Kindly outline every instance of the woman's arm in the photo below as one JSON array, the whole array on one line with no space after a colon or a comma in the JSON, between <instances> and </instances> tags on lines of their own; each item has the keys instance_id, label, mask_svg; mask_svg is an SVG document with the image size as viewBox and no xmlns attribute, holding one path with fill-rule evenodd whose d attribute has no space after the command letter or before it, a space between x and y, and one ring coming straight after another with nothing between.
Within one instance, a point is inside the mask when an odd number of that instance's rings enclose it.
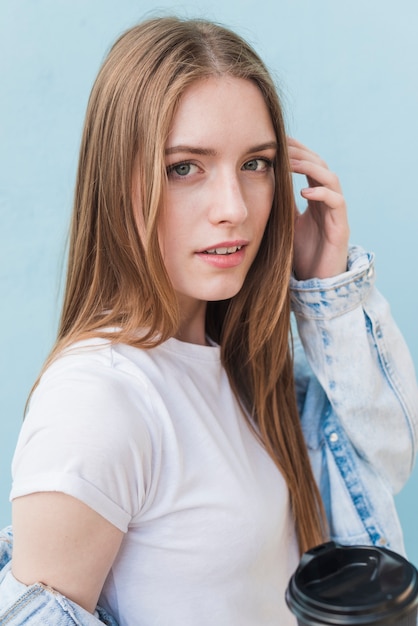
<instances>
[{"instance_id":1,"label":"woman's arm","mask_svg":"<svg viewBox=\"0 0 418 626\"><path fill-rule=\"evenodd\" d=\"M398 491L410 474L415 457L418 426L418 391L413 363L403 338L392 318L388 304L375 287L374 258L359 248L348 249L349 229L345 202L338 179L315 153L293 139L289 139L289 155L292 172L305 175L310 186L300 193L309 202L304 213L295 212L294 275L291 281L293 309L297 320L298 328L308 361L341 424L360 456L371 464L387 482L393 492Z\"/></svg>"},{"instance_id":2,"label":"woman's arm","mask_svg":"<svg viewBox=\"0 0 418 626\"><path fill-rule=\"evenodd\" d=\"M7 579L12 604L25 594L25 585L32 585L31 599L38 593L43 601L39 609L48 621L50 605L61 615L64 595L74 604L68 611L85 613L80 623L95 623L92 613L108 573L131 521L141 510L152 481L151 472L152 442L146 417L152 410L142 379L133 374L128 361L116 355L106 343L94 341L73 349L57 358L46 371L34 392L21 430L12 465L13 480L12 493L15 541L12 568ZM3 582L0 592L0 610L7 611L2 595ZM35 583L41 583L57 590L55 594L49 588Z\"/></svg>"},{"instance_id":3,"label":"woman's arm","mask_svg":"<svg viewBox=\"0 0 418 626\"><path fill-rule=\"evenodd\" d=\"M12 572L16 579L27 585L39 582L51 587L90 612L94 611L104 582L121 544L123 533L97 513L77 499L59 492L46 492L33 494L17 498L13 502L14 545L12 563Z\"/></svg>"},{"instance_id":4,"label":"woman's arm","mask_svg":"<svg viewBox=\"0 0 418 626\"><path fill-rule=\"evenodd\" d=\"M334 412L360 457L368 461L386 481L393 493L398 492L409 476L415 459L418 427L418 390L413 363L405 342L390 313L389 305L374 285L375 275L373 257L359 248L351 247L347 272L333 278L321 280L291 281L293 308L307 359L331 405Z\"/></svg>"}]
</instances>

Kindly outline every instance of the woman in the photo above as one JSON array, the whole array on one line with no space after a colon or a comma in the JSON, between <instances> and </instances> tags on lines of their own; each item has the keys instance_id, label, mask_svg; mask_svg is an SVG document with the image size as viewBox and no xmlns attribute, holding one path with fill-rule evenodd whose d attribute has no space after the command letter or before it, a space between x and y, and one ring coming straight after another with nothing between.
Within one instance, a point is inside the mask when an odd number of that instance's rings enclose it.
<instances>
[{"instance_id":1,"label":"woman","mask_svg":"<svg viewBox=\"0 0 418 626\"><path fill-rule=\"evenodd\" d=\"M130 30L115 43L98 76L89 103L80 156L64 304L57 342L34 390L14 458L12 499L15 542L12 564L4 569L0 607L9 623L91 624L111 619L103 611L93 614L98 601L121 625L192 624L244 625L296 624L284 603L284 589L301 553L330 536L350 542L382 543L403 550L392 494L402 486L412 468L417 394L412 363L384 302L373 286L373 257L348 245L349 229L340 183L318 156L293 139L287 141L279 102L268 72L252 49L236 35L209 22L153 19ZM290 172L306 175L310 186L301 192L309 204L304 214L295 214ZM291 298L304 348L296 343L294 365L289 339Z\"/></svg>"}]
</instances>

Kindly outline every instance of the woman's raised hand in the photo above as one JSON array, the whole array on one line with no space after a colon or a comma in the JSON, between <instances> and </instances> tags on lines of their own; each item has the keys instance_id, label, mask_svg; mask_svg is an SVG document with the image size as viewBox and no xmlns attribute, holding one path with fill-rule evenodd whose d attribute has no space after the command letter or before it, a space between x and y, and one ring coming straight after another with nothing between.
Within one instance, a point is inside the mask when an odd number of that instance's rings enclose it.
<instances>
[{"instance_id":1,"label":"woman's raised hand","mask_svg":"<svg viewBox=\"0 0 418 626\"><path fill-rule=\"evenodd\" d=\"M288 144L291 172L305 175L309 186L301 190L301 196L307 200L306 210L301 214L295 206L294 273L297 279L302 280L313 278L324 278L331 277L346 271L349 235L349 229L346 206L338 177L330 171L325 162L316 154L299 142L292 138L288 138Z\"/></svg>"}]
</instances>

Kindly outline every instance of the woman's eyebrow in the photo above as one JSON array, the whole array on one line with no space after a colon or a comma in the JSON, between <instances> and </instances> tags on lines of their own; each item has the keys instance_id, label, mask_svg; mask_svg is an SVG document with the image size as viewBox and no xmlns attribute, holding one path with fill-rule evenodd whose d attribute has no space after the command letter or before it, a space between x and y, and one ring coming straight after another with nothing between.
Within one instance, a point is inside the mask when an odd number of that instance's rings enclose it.
<instances>
[{"instance_id":1,"label":"woman's eyebrow","mask_svg":"<svg viewBox=\"0 0 418 626\"><path fill-rule=\"evenodd\" d=\"M194 147L186 145L179 145L167 148L166 147L165 154L167 156L171 154L178 153L188 153L200 155L205 156L216 156L217 152L216 150L208 148L202 148Z\"/></svg>"},{"instance_id":2,"label":"woman's eyebrow","mask_svg":"<svg viewBox=\"0 0 418 626\"><path fill-rule=\"evenodd\" d=\"M262 144L251 147L248 151L249 152L260 152L266 150L273 149L277 151L278 149L278 145L276 141L269 141L271 142L266 142Z\"/></svg>"},{"instance_id":3,"label":"woman's eyebrow","mask_svg":"<svg viewBox=\"0 0 418 626\"><path fill-rule=\"evenodd\" d=\"M207 148L202 148L180 144L178 145L166 148L165 153L166 156L177 153L188 153L200 155L205 156L217 156L217 151L213 149ZM253 152L259 152L271 149L277 150L278 148L277 142L273 141L269 141L249 148L247 151L248 153Z\"/></svg>"}]
</instances>

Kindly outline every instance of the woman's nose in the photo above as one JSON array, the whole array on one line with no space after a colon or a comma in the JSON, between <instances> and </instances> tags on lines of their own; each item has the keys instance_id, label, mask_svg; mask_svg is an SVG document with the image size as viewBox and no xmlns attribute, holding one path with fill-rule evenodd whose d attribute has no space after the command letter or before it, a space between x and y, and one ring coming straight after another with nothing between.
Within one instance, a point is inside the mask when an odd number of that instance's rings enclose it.
<instances>
[{"instance_id":1,"label":"woman's nose","mask_svg":"<svg viewBox=\"0 0 418 626\"><path fill-rule=\"evenodd\" d=\"M226 223L237 224L242 223L246 219L248 212L246 203L240 183L236 175L227 174L218 178L213 183L209 192L211 196L208 198L209 208L209 218L212 223Z\"/></svg>"}]
</instances>

